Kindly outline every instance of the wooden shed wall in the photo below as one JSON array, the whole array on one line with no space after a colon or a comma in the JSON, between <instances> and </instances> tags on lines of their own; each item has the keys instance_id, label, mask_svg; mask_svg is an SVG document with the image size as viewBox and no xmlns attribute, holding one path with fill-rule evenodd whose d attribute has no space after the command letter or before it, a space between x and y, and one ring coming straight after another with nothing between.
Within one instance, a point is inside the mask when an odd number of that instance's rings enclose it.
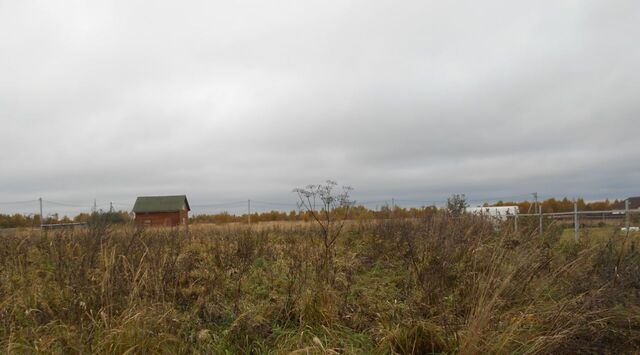
<instances>
[{"instance_id":1,"label":"wooden shed wall","mask_svg":"<svg viewBox=\"0 0 640 355\"><path fill-rule=\"evenodd\" d=\"M136 226L142 227L147 226L162 226L169 227L181 225L186 225L188 222L188 210L181 210L183 211L169 212L158 212L140 213L136 213L135 218L135 222Z\"/></svg>"}]
</instances>

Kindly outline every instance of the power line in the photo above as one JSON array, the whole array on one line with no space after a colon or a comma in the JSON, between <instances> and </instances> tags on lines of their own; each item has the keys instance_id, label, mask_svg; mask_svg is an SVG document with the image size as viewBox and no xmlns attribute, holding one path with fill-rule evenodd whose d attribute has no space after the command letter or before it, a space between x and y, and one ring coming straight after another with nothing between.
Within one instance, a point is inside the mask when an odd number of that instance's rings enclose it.
<instances>
[{"instance_id":1,"label":"power line","mask_svg":"<svg viewBox=\"0 0 640 355\"><path fill-rule=\"evenodd\" d=\"M247 201L243 200L244 201L237 201L217 203L206 203L191 205L193 207L229 207L243 204ZM517 195L497 197L489 197L473 199L467 199L468 202L477 202L490 201L505 200L524 197L528 195L522 194L524 195ZM448 202L444 199L434 200L406 199L398 199L392 198L396 202L432 204L440 204ZM58 201L46 200L42 201L51 204L70 207L90 208L93 206L74 203ZM274 202L270 201L254 200L251 201L258 204L293 207L298 207L297 203ZM355 205L367 205L379 203L390 203L390 199L384 200L373 200L355 201ZM0 204L25 204L38 202L37 198L36 200L12 201L0 201ZM125 203L114 200L113 204L123 206L132 206L134 203ZM101 207L110 205L110 203L104 203L102 204L94 204L94 206L99 206Z\"/></svg>"},{"instance_id":2,"label":"power line","mask_svg":"<svg viewBox=\"0 0 640 355\"><path fill-rule=\"evenodd\" d=\"M387 203L390 201L388 200L372 200L368 201L356 201L356 205L367 205L381 203Z\"/></svg>"},{"instance_id":3,"label":"power line","mask_svg":"<svg viewBox=\"0 0 640 355\"><path fill-rule=\"evenodd\" d=\"M217 207L221 206L222 207L240 205L238 204L243 204L247 201L236 201L236 202L216 203L210 204L190 205L192 207Z\"/></svg>"},{"instance_id":4,"label":"power line","mask_svg":"<svg viewBox=\"0 0 640 355\"><path fill-rule=\"evenodd\" d=\"M430 200L432 201L426 200L419 200L401 199L395 199L396 202L409 202L414 203L433 204L445 203L448 201L444 200Z\"/></svg>"},{"instance_id":5,"label":"power line","mask_svg":"<svg viewBox=\"0 0 640 355\"><path fill-rule=\"evenodd\" d=\"M444 204L448 201L445 199L433 200L411 199L400 199L392 198L390 199L354 201L354 206L364 206L369 207L374 204L383 206L396 205L407 208L420 204L422 206L435 206ZM93 208L109 206L111 211L112 206L121 206L131 210L133 203L116 202L110 203L97 204L93 201L93 206L68 202L47 200L41 199L41 203L59 206L85 209L89 210ZM247 203L247 199L241 201L237 201L210 203L204 202L200 204L191 205L191 207L210 212L228 209L231 210L237 210ZM258 210L264 210L270 206L275 210L284 210L299 208L299 203L287 202L281 202L257 200L250 200L254 205L261 206ZM476 199L467 199L467 202L474 203L481 202L496 201L500 200L505 201L526 201L523 197L530 196L525 194L518 195L495 197L488 197ZM10 201L0 201L0 205L16 205L36 203L40 201L40 199L36 200ZM541 215L541 202L537 194L533 194L535 211L537 215Z\"/></svg>"},{"instance_id":6,"label":"power line","mask_svg":"<svg viewBox=\"0 0 640 355\"><path fill-rule=\"evenodd\" d=\"M38 202L37 198L36 200L32 200L18 201L12 201L0 202L0 204L22 204L33 203Z\"/></svg>"},{"instance_id":7,"label":"power line","mask_svg":"<svg viewBox=\"0 0 640 355\"><path fill-rule=\"evenodd\" d=\"M128 207L134 205L130 203L124 203L114 202L111 204L115 205L124 206ZM99 205L101 206L105 206L109 204L102 204L104 205Z\"/></svg>"},{"instance_id":8,"label":"power line","mask_svg":"<svg viewBox=\"0 0 640 355\"><path fill-rule=\"evenodd\" d=\"M254 203L256 203L266 205L286 206L298 206L298 204L294 203L289 203L271 202L255 200L250 200Z\"/></svg>"},{"instance_id":9,"label":"power line","mask_svg":"<svg viewBox=\"0 0 640 355\"><path fill-rule=\"evenodd\" d=\"M42 201L48 203L56 205L64 206L69 207L87 208L91 208L91 206L89 205L81 205L63 202L61 202L46 200L43 199Z\"/></svg>"}]
</instances>

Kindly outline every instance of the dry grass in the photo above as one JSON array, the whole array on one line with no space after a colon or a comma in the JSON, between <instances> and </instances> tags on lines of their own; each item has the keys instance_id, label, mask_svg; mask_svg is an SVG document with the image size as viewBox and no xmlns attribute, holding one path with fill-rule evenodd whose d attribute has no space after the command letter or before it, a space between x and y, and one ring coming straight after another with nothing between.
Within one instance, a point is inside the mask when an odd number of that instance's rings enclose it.
<instances>
[{"instance_id":1,"label":"dry grass","mask_svg":"<svg viewBox=\"0 0 640 355\"><path fill-rule=\"evenodd\" d=\"M505 225L497 231L491 224L472 216L453 218L441 213L426 219L351 222L337 243L330 278L322 273L322 250L314 224L266 224L251 230L241 225L191 228L190 232L167 230L144 230L104 226L82 231L41 234L35 231L1 237L0 263L0 352L15 353L289 353L305 354L366 353L632 353L640 350L640 256L636 245L640 237L615 234L574 242L552 227L543 237L526 230L517 235Z\"/></svg>"}]
</instances>

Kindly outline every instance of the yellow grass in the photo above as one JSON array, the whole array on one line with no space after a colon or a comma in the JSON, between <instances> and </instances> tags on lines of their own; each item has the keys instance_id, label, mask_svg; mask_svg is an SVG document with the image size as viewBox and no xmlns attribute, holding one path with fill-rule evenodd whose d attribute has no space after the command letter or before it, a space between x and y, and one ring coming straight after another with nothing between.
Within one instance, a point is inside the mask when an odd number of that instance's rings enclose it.
<instances>
[{"instance_id":1,"label":"yellow grass","mask_svg":"<svg viewBox=\"0 0 640 355\"><path fill-rule=\"evenodd\" d=\"M532 226L522 225L518 234L507 224L499 227L474 216L453 217L441 212L428 218L408 220L351 221L327 257L317 228L311 223L272 222L247 225L193 225L188 229L151 229L138 231L131 226L94 226L85 230L47 232L24 230L0 238L0 353L314 353L321 354L462 353L619 353L640 351L640 322L638 234L623 237L609 228L591 229L575 244L571 230L549 226L541 237Z\"/></svg>"}]
</instances>

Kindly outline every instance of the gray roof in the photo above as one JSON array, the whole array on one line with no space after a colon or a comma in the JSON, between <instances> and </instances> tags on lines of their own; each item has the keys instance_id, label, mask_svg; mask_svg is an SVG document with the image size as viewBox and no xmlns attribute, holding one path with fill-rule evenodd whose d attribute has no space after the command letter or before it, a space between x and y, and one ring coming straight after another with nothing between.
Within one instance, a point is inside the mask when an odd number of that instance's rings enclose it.
<instances>
[{"instance_id":1,"label":"gray roof","mask_svg":"<svg viewBox=\"0 0 640 355\"><path fill-rule=\"evenodd\" d=\"M639 209L640 207L640 196L635 196L637 197L630 197L626 200L629 200L629 209ZM616 209L625 209L625 200L624 200L613 206Z\"/></svg>"},{"instance_id":2,"label":"gray roof","mask_svg":"<svg viewBox=\"0 0 640 355\"><path fill-rule=\"evenodd\" d=\"M133 208L133 212L137 213L160 212L173 212L182 210L185 207L187 211L191 211L187 200L186 195L178 195L176 196L146 196L138 197Z\"/></svg>"}]
</instances>

